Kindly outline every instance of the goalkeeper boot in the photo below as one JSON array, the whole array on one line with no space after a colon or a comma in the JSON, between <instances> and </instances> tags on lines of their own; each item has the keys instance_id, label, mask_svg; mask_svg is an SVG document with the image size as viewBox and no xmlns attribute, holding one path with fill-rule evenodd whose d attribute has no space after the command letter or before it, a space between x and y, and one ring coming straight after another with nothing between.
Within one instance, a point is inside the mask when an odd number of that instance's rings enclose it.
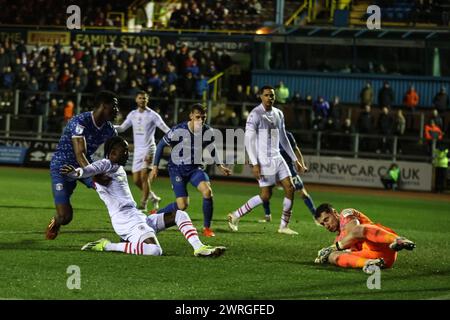
<instances>
[{"instance_id":1,"label":"goalkeeper boot","mask_svg":"<svg viewBox=\"0 0 450 320\"><path fill-rule=\"evenodd\" d=\"M380 259L371 259L367 260L363 268L362 269L364 273L369 274L373 274L376 270L377 268L380 269L384 267L385 263L383 258L378 258Z\"/></svg>"},{"instance_id":2,"label":"goalkeeper boot","mask_svg":"<svg viewBox=\"0 0 450 320\"><path fill-rule=\"evenodd\" d=\"M59 232L60 226L56 224L56 221L54 217L53 217L47 227L46 232L46 239L48 240L52 240L56 238Z\"/></svg>"},{"instance_id":3,"label":"goalkeeper boot","mask_svg":"<svg viewBox=\"0 0 450 320\"><path fill-rule=\"evenodd\" d=\"M237 233L238 229L239 218L235 217L233 213L229 213L227 216L228 221L228 225L231 230Z\"/></svg>"},{"instance_id":4,"label":"goalkeeper boot","mask_svg":"<svg viewBox=\"0 0 450 320\"><path fill-rule=\"evenodd\" d=\"M397 237L394 242L389 245L390 249L391 249L395 251L399 251L403 249L409 250L409 251L413 250L416 246L417 245L413 242L403 237Z\"/></svg>"},{"instance_id":5,"label":"goalkeeper boot","mask_svg":"<svg viewBox=\"0 0 450 320\"><path fill-rule=\"evenodd\" d=\"M101 239L96 241L90 242L84 245L81 249L83 251L91 250L92 251L104 251L105 248L107 244L111 243L112 242L107 239L103 238Z\"/></svg>"},{"instance_id":6,"label":"goalkeeper boot","mask_svg":"<svg viewBox=\"0 0 450 320\"><path fill-rule=\"evenodd\" d=\"M226 248L226 247L221 246L217 246L217 247L207 245L203 245L198 249L194 251L194 256L199 257L216 257L220 256L225 252Z\"/></svg>"}]
</instances>

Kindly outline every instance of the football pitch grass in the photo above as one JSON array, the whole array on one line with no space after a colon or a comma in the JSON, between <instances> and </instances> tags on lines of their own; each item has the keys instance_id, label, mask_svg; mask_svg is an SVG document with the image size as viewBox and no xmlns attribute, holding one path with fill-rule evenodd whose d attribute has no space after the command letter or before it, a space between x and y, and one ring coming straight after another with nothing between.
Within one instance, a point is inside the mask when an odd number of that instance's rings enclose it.
<instances>
[{"instance_id":1,"label":"football pitch grass","mask_svg":"<svg viewBox=\"0 0 450 320\"><path fill-rule=\"evenodd\" d=\"M175 226L157 235L164 253L161 257L128 255L114 252L86 252L79 249L86 243L103 237L118 241L110 223L106 208L95 192L79 184L73 195L74 219L54 241L45 240L45 229L54 212L49 173L47 170L0 167L0 299L7 299L195 299L313 299L317 300L332 299L450 299L450 202L448 194L431 200L418 196L405 197L401 192L350 192L335 192L316 186L309 188L315 203L329 202L339 209L351 207L361 210L373 220L389 227L417 243L415 251L401 251L393 268L381 271L380 289L367 289L368 276L359 269L343 269L328 265L317 265L313 263L318 250L332 243L334 235L315 225L306 207L297 195L290 227L299 232L298 236L281 235L276 232L279 224L282 196L282 192L275 189L272 201L273 223L261 224L256 221L263 217L262 208L258 208L241 220L238 233L229 232L226 220L227 213L241 205L258 191L256 182L248 184L213 180L215 238L201 238L204 243L228 247L224 256L210 259L194 257L192 249ZM201 197L190 185L191 202L188 211L199 232L203 220ZM163 199L162 206L174 199L167 177L159 177L153 188ZM80 270L80 289L68 289L67 282L72 273L67 273L68 266L78 266ZM133 194L137 200L140 194L136 187L131 186Z\"/></svg>"}]
</instances>

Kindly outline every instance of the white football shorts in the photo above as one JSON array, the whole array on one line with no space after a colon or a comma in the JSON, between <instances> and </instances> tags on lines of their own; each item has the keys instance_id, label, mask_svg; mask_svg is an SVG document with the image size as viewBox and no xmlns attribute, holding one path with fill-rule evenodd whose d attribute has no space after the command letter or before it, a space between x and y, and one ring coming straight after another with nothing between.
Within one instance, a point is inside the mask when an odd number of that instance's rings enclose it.
<instances>
[{"instance_id":1,"label":"white football shorts","mask_svg":"<svg viewBox=\"0 0 450 320\"><path fill-rule=\"evenodd\" d=\"M156 144L152 144L149 149L145 149L135 148L133 156L132 173L138 172L144 169L149 169L152 165L153 160L156 150ZM145 160L147 156L150 157L148 161Z\"/></svg>"},{"instance_id":2,"label":"white football shorts","mask_svg":"<svg viewBox=\"0 0 450 320\"><path fill-rule=\"evenodd\" d=\"M287 177L291 177L290 171L284 159L280 156L281 157L271 158L266 162L261 164L260 169L261 167L261 175L264 176L260 179L258 181L260 187L266 187L276 185L277 182L282 180Z\"/></svg>"},{"instance_id":3,"label":"white football shorts","mask_svg":"<svg viewBox=\"0 0 450 320\"><path fill-rule=\"evenodd\" d=\"M128 209L128 211L122 212L112 217L112 224L115 231L122 239L131 242L141 242L150 237L156 238L156 233L157 233L165 228L164 219L164 214L154 214L147 216L135 207Z\"/></svg>"}]
</instances>

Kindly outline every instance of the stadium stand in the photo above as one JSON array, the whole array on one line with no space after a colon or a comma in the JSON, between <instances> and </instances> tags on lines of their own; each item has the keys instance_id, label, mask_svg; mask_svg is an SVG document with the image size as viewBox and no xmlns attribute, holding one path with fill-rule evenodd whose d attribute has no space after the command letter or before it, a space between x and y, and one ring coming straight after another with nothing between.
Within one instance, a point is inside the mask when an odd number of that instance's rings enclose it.
<instances>
[{"instance_id":1,"label":"stadium stand","mask_svg":"<svg viewBox=\"0 0 450 320\"><path fill-rule=\"evenodd\" d=\"M359 0L352 1L350 16L350 23L353 25L359 25L364 24L368 16L366 9L369 5L378 5L381 9L382 18L384 26L397 27L405 27L410 25L430 28L431 27L448 27L449 21L450 3L445 0L379 0L375 1Z\"/></svg>"},{"instance_id":2,"label":"stadium stand","mask_svg":"<svg viewBox=\"0 0 450 320\"><path fill-rule=\"evenodd\" d=\"M68 6L75 4L83 8L83 18L82 22L85 26L108 27L114 26L114 20L108 18L108 12L126 12L127 8L134 1L130 0L118 1L97 0L93 1L89 0L79 0L75 1L65 0L42 0L32 1L20 0L12 2L7 0L0 0L0 7L9 9L0 11L0 20L2 24L19 25L59 26L65 26L65 22L67 18L66 10Z\"/></svg>"}]
</instances>

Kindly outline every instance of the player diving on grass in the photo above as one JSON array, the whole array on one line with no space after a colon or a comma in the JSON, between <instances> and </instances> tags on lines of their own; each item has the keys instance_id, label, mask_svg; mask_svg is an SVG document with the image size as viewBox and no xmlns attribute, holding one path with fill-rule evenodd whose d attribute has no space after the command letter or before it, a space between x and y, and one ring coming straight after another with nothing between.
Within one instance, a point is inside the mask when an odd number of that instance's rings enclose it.
<instances>
[{"instance_id":1,"label":"player diving on grass","mask_svg":"<svg viewBox=\"0 0 450 320\"><path fill-rule=\"evenodd\" d=\"M253 209L264 202L268 202L272 195L272 190L276 183L280 182L284 190L285 196L283 202L283 209L278 233L292 235L299 234L288 227L291 216L294 197L294 187L290 171L280 152L280 145L282 146L294 164L298 172L303 172L305 169L298 159L289 143L286 133L283 112L279 109L274 107L275 97L275 91L273 87L269 86L263 86L260 92L261 104L255 107L250 113L247 120L245 132L245 145L249 158L253 174L258 181L261 190L260 195L255 196L250 199L241 207L227 216L229 228L233 231L238 231L238 226L239 220Z\"/></svg>"},{"instance_id":2,"label":"player diving on grass","mask_svg":"<svg viewBox=\"0 0 450 320\"><path fill-rule=\"evenodd\" d=\"M189 216L187 212L176 210L168 211L161 214L145 215L137 208L129 187L126 173L123 167L128 159L128 143L122 138L117 136L108 140L104 147L105 159L99 160L83 168L75 168L71 165L64 165L61 169L61 173L73 179L81 179L94 176L98 174L104 174L110 177L111 181L108 186L96 185L96 190L108 209L113 228L118 236L126 242L114 243L106 239L90 242L83 246L81 250L106 251L117 251L129 254L158 256L162 254L162 249L155 234L172 226L176 225L185 238L193 248L195 256L221 256L227 248L219 246L214 247L206 245L201 242Z\"/></svg>"},{"instance_id":3,"label":"player diving on grass","mask_svg":"<svg viewBox=\"0 0 450 320\"><path fill-rule=\"evenodd\" d=\"M313 216L314 216L316 208L315 209L314 203L311 197L308 193L299 174L304 173L307 169L306 164L305 166L303 156L296 142L294 137L290 131L286 131L287 137L290 145L294 151L299 161L302 166L302 172L297 172L291 159L288 154L280 144L280 152L287 165L292 176L293 184L294 182L295 191L298 191L304 202L307 207ZM259 220L259 222L269 222L272 220L271 213L270 205L270 201L263 202L265 217L263 220Z\"/></svg>"},{"instance_id":4,"label":"player diving on grass","mask_svg":"<svg viewBox=\"0 0 450 320\"><path fill-rule=\"evenodd\" d=\"M215 234L211 228L213 213L213 195L208 175L203 168L203 159L202 157L204 149L208 149L212 146L211 154L217 166L225 176L231 175L231 170L216 160L216 151L214 143L214 132L205 122L207 113L205 107L200 104L193 104L191 108L189 116L190 120L179 124L175 126L162 138L158 144L150 177L152 181L158 176L158 168L165 146L171 146L171 155L168 164L168 168L171 184L176 197L176 201L159 210L158 213L177 210L185 210L189 204L189 198L187 188L189 182L203 195L203 210L204 220L203 235L207 237L214 237Z\"/></svg>"},{"instance_id":5,"label":"player diving on grass","mask_svg":"<svg viewBox=\"0 0 450 320\"><path fill-rule=\"evenodd\" d=\"M350 208L342 210L340 213L328 203L323 203L316 210L315 218L317 222L331 232L336 232L337 234L334 244L319 250L315 263L323 264L328 263L332 264L345 268L360 268L367 273L373 273L375 265L381 268L391 268L397 257L397 252L403 249L412 250L416 247L415 243L403 237L398 236L393 230L380 224L375 224L365 215L357 210Z\"/></svg>"},{"instance_id":6,"label":"player diving on grass","mask_svg":"<svg viewBox=\"0 0 450 320\"><path fill-rule=\"evenodd\" d=\"M170 129L165 123L159 114L148 107L149 97L145 91L139 91L136 95L136 99L137 108L129 113L124 122L119 126L115 126L118 133L125 132L131 125L133 129L133 136L134 152L132 168L133 182L142 192L141 200L138 208L146 212L148 200L152 201L153 208L158 209L161 198L156 195L151 189L151 184L149 178L149 170L153 162L153 159L156 148L155 139L156 126L166 134Z\"/></svg>"}]
</instances>

